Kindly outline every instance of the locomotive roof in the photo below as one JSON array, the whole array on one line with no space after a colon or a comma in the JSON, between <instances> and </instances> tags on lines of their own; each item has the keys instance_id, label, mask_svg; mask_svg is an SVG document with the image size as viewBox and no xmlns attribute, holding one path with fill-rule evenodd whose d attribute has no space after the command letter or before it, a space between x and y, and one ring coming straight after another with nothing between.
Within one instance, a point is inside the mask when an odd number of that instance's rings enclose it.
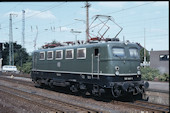
<instances>
[{"instance_id":1,"label":"locomotive roof","mask_svg":"<svg viewBox=\"0 0 170 113\"><path fill-rule=\"evenodd\" d=\"M34 52L47 51L52 50L65 49L69 49L84 48L89 48L93 47L104 46L102 47L109 45L110 44L114 45L112 44L115 44L115 46L120 46L124 47L126 45L135 47L139 48L139 46L135 43L128 42L128 43L123 42L119 41L110 41L108 42L101 42L93 43L79 44L62 46L51 48L41 49L33 51Z\"/></svg>"}]
</instances>

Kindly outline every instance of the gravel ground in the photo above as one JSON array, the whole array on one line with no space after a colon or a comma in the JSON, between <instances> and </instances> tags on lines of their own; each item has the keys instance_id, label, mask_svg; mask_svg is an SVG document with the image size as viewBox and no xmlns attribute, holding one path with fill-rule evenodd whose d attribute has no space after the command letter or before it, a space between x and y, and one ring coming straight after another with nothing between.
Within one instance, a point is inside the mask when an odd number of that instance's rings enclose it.
<instances>
[{"instance_id":1,"label":"gravel ground","mask_svg":"<svg viewBox=\"0 0 170 113\"><path fill-rule=\"evenodd\" d=\"M126 108L125 106L116 105L115 103L109 102L105 102L100 100L96 100L90 97L91 98L85 97L87 98L80 96L76 96L69 93L64 88L60 90L60 88L58 88L59 90L52 91L50 90L32 87L25 86L8 82L2 81L0 79L0 85L11 86L11 87L19 89L23 91L27 91L30 92L47 97L54 99L60 100L66 102L74 103L76 105L84 106L92 108L97 109L100 111L104 111L112 113L132 113L141 112L141 111L130 108ZM6 95L0 93L0 113L20 113L35 112L33 113L40 112L49 112L45 110L46 109L35 107L37 106L29 105L29 103L28 103L17 100ZM147 91L147 95L151 96L150 101L152 102L169 104L169 95L163 93L161 96L161 93L152 93ZM164 84L153 82L149 82L151 83L150 88L156 88L158 87L155 85L159 85L159 87L158 88L162 88L161 87L160 85L164 85L164 90L167 90L167 84L169 89L169 83L164 83ZM18 78L14 76L14 79L19 79L21 80L23 79L19 77ZM25 79L22 80L32 81L27 78ZM162 97L166 97L164 98L162 100Z\"/></svg>"},{"instance_id":2,"label":"gravel ground","mask_svg":"<svg viewBox=\"0 0 170 113\"><path fill-rule=\"evenodd\" d=\"M146 91L146 95L150 96L149 97L149 102L161 104L165 105L169 105L169 93L162 93L158 92Z\"/></svg>"},{"instance_id":3,"label":"gravel ground","mask_svg":"<svg viewBox=\"0 0 170 113\"><path fill-rule=\"evenodd\" d=\"M0 80L0 85L10 86L11 87L24 91L30 92L47 97L54 99L60 100L66 102L74 103L76 105L88 107L99 110L99 111L103 111L113 113L124 113L139 112L139 111L134 109L128 108L127 108L124 106L116 105L110 102L108 102L98 101L91 98L86 98L79 96L77 96L65 93L55 92L57 91L52 91L45 89L38 88L21 85L3 81L4 80ZM20 113L26 112L30 112L31 109L33 113L38 112L46 112L45 109L34 106L29 105L29 103L23 102L10 97L7 95L0 94L1 95L0 98L1 99L0 106L0 110L2 106L3 112L7 112L9 113L11 111L15 113L15 112ZM5 110L7 109L4 108L8 108L9 112ZM39 111L36 111L37 110Z\"/></svg>"},{"instance_id":4,"label":"gravel ground","mask_svg":"<svg viewBox=\"0 0 170 113\"><path fill-rule=\"evenodd\" d=\"M30 104L31 103L22 100L14 96L12 96L2 92L0 92L0 113L38 113L42 111L44 112L48 112L48 111L42 108L39 108L38 106Z\"/></svg>"}]
</instances>

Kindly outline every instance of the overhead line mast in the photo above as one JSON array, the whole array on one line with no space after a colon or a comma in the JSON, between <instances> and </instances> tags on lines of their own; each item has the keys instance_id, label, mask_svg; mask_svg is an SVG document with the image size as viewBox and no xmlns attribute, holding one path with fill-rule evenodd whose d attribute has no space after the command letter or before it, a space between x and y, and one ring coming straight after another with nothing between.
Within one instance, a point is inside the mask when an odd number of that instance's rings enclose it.
<instances>
[{"instance_id":1,"label":"overhead line mast","mask_svg":"<svg viewBox=\"0 0 170 113\"><path fill-rule=\"evenodd\" d=\"M12 28L12 14L10 14L9 21L9 65L13 65L13 41Z\"/></svg>"},{"instance_id":2,"label":"overhead line mast","mask_svg":"<svg viewBox=\"0 0 170 113\"><path fill-rule=\"evenodd\" d=\"M146 52L145 39L145 27L144 29L144 68L146 65Z\"/></svg>"},{"instance_id":3,"label":"overhead line mast","mask_svg":"<svg viewBox=\"0 0 170 113\"><path fill-rule=\"evenodd\" d=\"M89 7L91 6L88 2L87 0L86 2L86 6L85 4L86 12L86 42L90 39L88 38L89 36Z\"/></svg>"},{"instance_id":4,"label":"overhead line mast","mask_svg":"<svg viewBox=\"0 0 170 113\"><path fill-rule=\"evenodd\" d=\"M14 53L13 42L13 38L12 25L12 16L18 16L15 14L10 14L9 17L9 65L14 65Z\"/></svg>"},{"instance_id":5,"label":"overhead line mast","mask_svg":"<svg viewBox=\"0 0 170 113\"><path fill-rule=\"evenodd\" d=\"M23 16L22 21L22 48L25 48L25 10L22 10L23 14L21 15Z\"/></svg>"},{"instance_id":6,"label":"overhead line mast","mask_svg":"<svg viewBox=\"0 0 170 113\"><path fill-rule=\"evenodd\" d=\"M36 50L36 43L38 35L38 26L36 26L36 30L37 30L36 36L34 40L34 50Z\"/></svg>"}]
</instances>

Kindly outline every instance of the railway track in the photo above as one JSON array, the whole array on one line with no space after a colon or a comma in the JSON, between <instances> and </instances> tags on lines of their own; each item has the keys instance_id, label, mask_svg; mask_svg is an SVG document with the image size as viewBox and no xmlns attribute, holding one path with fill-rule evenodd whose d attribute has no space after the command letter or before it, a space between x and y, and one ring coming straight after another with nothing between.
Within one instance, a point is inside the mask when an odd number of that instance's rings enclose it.
<instances>
[{"instance_id":1,"label":"railway track","mask_svg":"<svg viewBox=\"0 0 170 113\"><path fill-rule=\"evenodd\" d=\"M1 77L0 75L0 80L8 81L13 83L22 84L23 85L30 86L34 87L34 86L33 82L20 80L11 78Z\"/></svg>"},{"instance_id":2,"label":"railway track","mask_svg":"<svg viewBox=\"0 0 170 113\"><path fill-rule=\"evenodd\" d=\"M1 87L3 86L0 86L0 93L2 96L2 94L7 96L11 98L15 98L15 100L25 103L27 103L27 107L29 105L37 106L45 109L50 112L54 112L58 111L56 112L61 113L64 111L55 108L55 109L47 105L45 105L43 104L32 100L24 97L25 96L18 95L18 93L16 94L13 93L13 94L8 90L10 89L6 89L5 87L6 91L2 89L5 89ZM24 108L28 111L30 110L28 109Z\"/></svg>"},{"instance_id":3,"label":"railway track","mask_svg":"<svg viewBox=\"0 0 170 113\"><path fill-rule=\"evenodd\" d=\"M152 103L150 103L146 101L136 101L132 103L130 102L124 102L116 101L112 101L112 103L125 106L128 107L129 107L141 110L142 111L146 111L154 113L169 113L169 106L165 105L158 104ZM11 82L20 84L33 87L35 86L31 83L33 82L21 81L23 80L16 80L16 78L14 82L14 79L8 78L0 77L0 79ZM98 112L99 111L95 111L91 110L94 112Z\"/></svg>"},{"instance_id":4,"label":"railway track","mask_svg":"<svg viewBox=\"0 0 170 113\"><path fill-rule=\"evenodd\" d=\"M18 74L10 72L3 72L2 74L6 76L11 76L12 75L18 77L32 78L31 77L31 75L29 74Z\"/></svg>"},{"instance_id":5,"label":"railway track","mask_svg":"<svg viewBox=\"0 0 170 113\"><path fill-rule=\"evenodd\" d=\"M114 104L124 105L128 107L132 107L136 109L140 109L142 111L152 113L169 113L169 106L167 105L158 104L154 103L151 103L147 101L143 101L137 100L138 101L130 102L125 102L117 101L113 101Z\"/></svg>"},{"instance_id":6,"label":"railway track","mask_svg":"<svg viewBox=\"0 0 170 113\"><path fill-rule=\"evenodd\" d=\"M7 73L3 72L3 75L8 76L14 75L14 77L18 77L31 78L31 75L29 74L19 74L7 72L5 72ZM146 89L146 91L157 92L169 94L169 91L161 90L156 89L152 89L148 88L150 89Z\"/></svg>"},{"instance_id":7,"label":"railway track","mask_svg":"<svg viewBox=\"0 0 170 113\"><path fill-rule=\"evenodd\" d=\"M16 99L20 99L21 100L26 101L32 104L37 105L46 109L50 111L59 113L68 112L74 112L91 113L100 113L98 112L100 111L96 110L89 108L84 108L86 107L76 105L61 101L52 99L47 97L42 96L37 94L34 94L34 92L30 93L30 92L23 91L9 87L0 85L0 91L10 96L12 96L16 98Z\"/></svg>"},{"instance_id":8,"label":"railway track","mask_svg":"<svg viewBox=\"0 0 170 113\"><path fill-rule=\"evenodd\" d=\"M146 109L147 107L149 111L151 108L151 112L152 110L155 111L167 113L169 113L169 106L165 105L158 104L144 101L136 101L135 103L136 105L145 106Z\"/></svg>"},{"instance_id":9,"label":"railway track","mask_svg":"<svg viewBox=\"0 0 170 113\"><path fill-rule=\"evenodd\" d=\"M145 91L156 92L169 94L169 91L162 90L154 89L148 89Z\"/></svg>"}]
</instances>

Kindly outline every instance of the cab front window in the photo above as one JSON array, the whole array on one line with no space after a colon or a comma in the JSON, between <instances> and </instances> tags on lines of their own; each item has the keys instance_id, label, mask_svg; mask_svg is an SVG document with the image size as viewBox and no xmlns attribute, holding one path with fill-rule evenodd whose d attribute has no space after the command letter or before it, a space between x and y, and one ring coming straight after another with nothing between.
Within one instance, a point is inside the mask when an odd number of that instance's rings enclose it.
<instances>
[{"instance_id":1,"label":"cab front window","mask_svg":"<svg viewBox=\"0 0 170 113\"><path fill-rule=\"evenodd\" d=\"M125 55L124 48L119 48L115 47L117 48L112 48L113 56L118 57L124 57Z\"/></svg>"},{"instance_id":2,"label":"cab front window","mask_svg":"<svg viewBox=\"0 0 170 113\"><path fill-rule=\"evenodd\" d=\"M133 58L138 58L139 57L138 52L139 51L135 48L131 48L129 49L130 57Z\"/></svg>"}]
</instances>

